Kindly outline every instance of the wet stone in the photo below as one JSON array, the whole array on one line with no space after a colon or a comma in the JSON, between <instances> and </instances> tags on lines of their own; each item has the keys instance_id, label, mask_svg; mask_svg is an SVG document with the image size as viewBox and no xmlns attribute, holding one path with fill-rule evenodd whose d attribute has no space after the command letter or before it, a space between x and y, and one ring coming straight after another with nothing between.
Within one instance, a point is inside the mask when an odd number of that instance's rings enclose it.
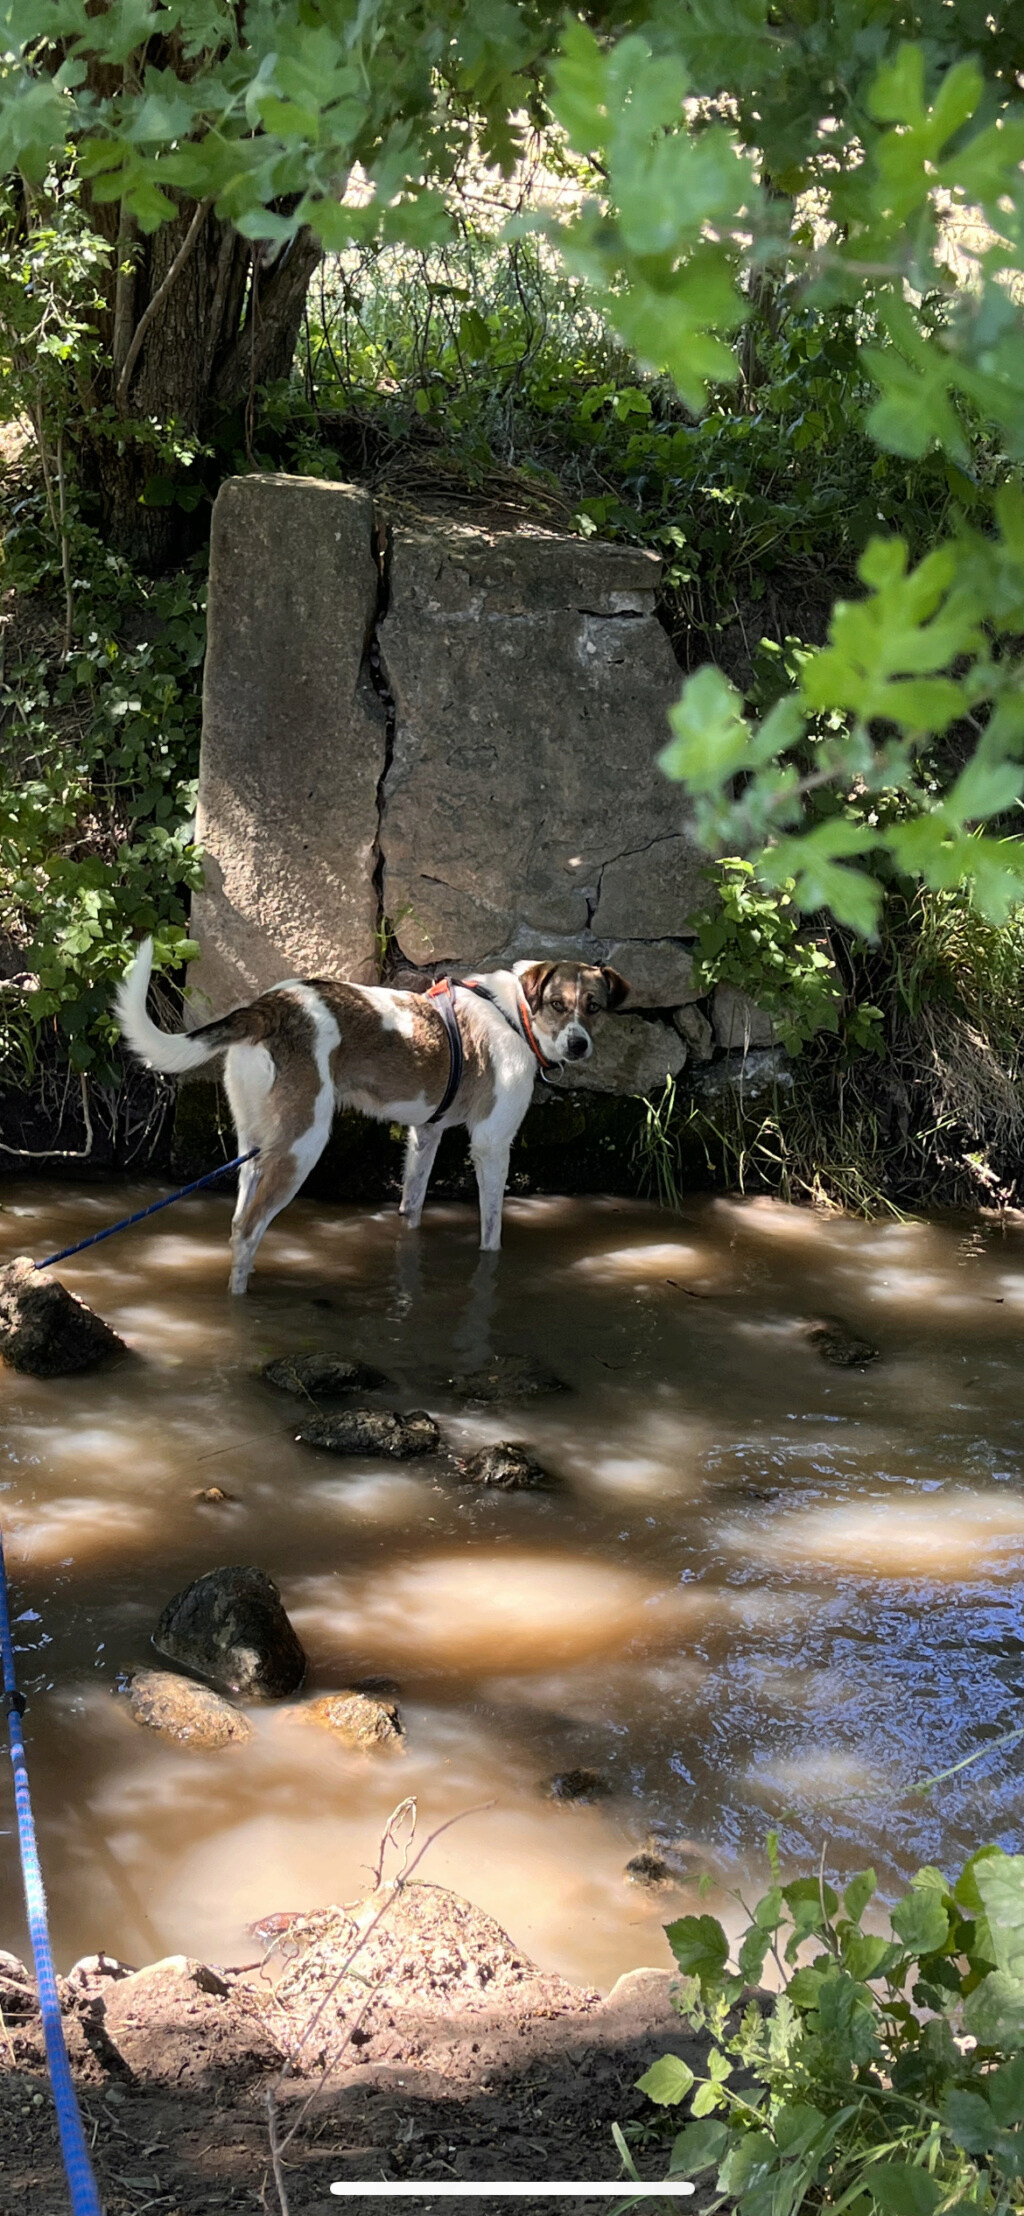
<instances>
[{"instance_id":1,"label":"wet stone","mask_svg":"<svg viewBox=\"0 0 1024 2216\"><path fill-rule=\"evenodd\" d=\"M193 1496L197 1503L205 1505L225 1505L234 1503L238 1497L218 1486L212 1486L197 1490Z\"/></svg>"},{"instance_id":2,"label":"wet stone","mask_svg":"<svg viewBox=\"0 0 1024 2216\"><path fill-rule=\"evenodd\" d=\"M550 1477L524 1446L513 1442L503 1442L484 1448L469 1458L456 1458L459 1475L468 1482L507 1490L534 1489L551 1484Z\"/></svg>"},{"instance_id":3,"label":"wet stone","mask_svg":"<svg viewBox=\"0 0 1024 2216\"><path fill-rule=\"evenodd\" d=\"M440 1441L440 1429L428 1413L419 1409L406 1414L358 1408L334 1414L319 1414L311 1416L296 1435L302 1443L345 1456L372 1455L396 1459L406 1459L437 1453Z\"/></svg>"},{"instance_id":4,"label":"wet stone","mask_svg":"<svg viewBox=\"0 0 1024 2216\"><path fill-rule=\"evenodd\" d=\"M146 1669L134 1672L125 1687L133 1720L180 1744L215 1750L231 1743L244 1743L253 1735L250 1722L216 1692L173 1673Z\"/></svg>"},{"instance_id":5,"label":"wet stone","mask_svg":"<svg viewBox=\"0 0 1024 2216\"><path fill-rule=\"evenodd\" d=\"M677 1883L677 1878L669 1863L657 1854L644 1849L630 1858L623 1872L630 1883L648 1890L657 1891L668 1889Z\"/></svg>"},{"instance_id":6,"label":"wet stone","mask_svg":"<svg viewBox=\"0 0 1024 2216\"><path fill-rule=\"evenodd\" d=\"M128 1352L121 1338L98 1316L48 1272L39 1272L30 1258L20 1256L0 1270L0 1359L19 1372L41 1378L69 1375L95 1367L110 1356Z\"/></svg>"},{"instance_id":7,"label":"wet stone","mask_svg":"<svg viewBox=\"0 0 1024 2216\"><path fill-rule=\"evenodd\" d=\"M583 1766L554 1774L541 1782L541 1790L547 1798L563 1803L588 1803L610 1796L614 1790L610 1780L598 1771Z\"/></svg>"},{"instance_id":8,"label":"wet stone","mask_svg":"<svg viewBox=\"0 0 1024 2216\"><path fill-rule=\"evenodd\" d=\"M457 1396L481 1402L490 1402L525 1398L563 1392L569 1389L563 1380L542 1365L517 1356L496 1356L485 1366L473 1371L453 1374L446 1379L447 1388Z\"/></svg>"},{"instance_id":9,"label":"wet stone","mask_svg":"<svg viewBox=\"0 0 1024 2216\"><path fill-rule=\"evenodd\" d=\"M255 1699L279 1698L297 1690L305 1673L305 1654L282 1605L278 1588L262 1570L252 1566L229 1566L210 1571L172 1598L161 1615L153 1641L158 1652L228 1692Z\"/></svg>"},{"instance_id":10,"label":"wet stone","mask_svg":"<svg viewBox=\"0 0 1024 2216\"><path fill-rule=\"evenodd\" d=\"M368 1365L323 1353L279 1357L266 1365L261 1372L264 1381L276 1388L296 1395L314 1398L339 1397L357 1391L375 1391L389 1389L390 1381L384 1374Z\"/></svg>"},{"instance_id":11,"label":"wet stone","mask_svg":"<svg viewBox=\"0 0 1024 2216\"><path fill-rule=\"evenodd\" d=\"M807 1334L808 1340L823 1360L833 1366L844 1368L863 1367L879 1359L879 1348L853 1333L842 1322L835 1319L824 1319L811 1326Z\"/></svg>"},{"instance_id":12,"label":"wet stone","mask_svg":"<svg viewBox=\"0 0 1024 2216\"><path fill-rule=\"evenodd\" d=\"M394 1700L355 1690L348 1690L319 1697L297 1709L297 1715L304 1722L325 1729L349 1747L369 1750L402 1742L405 1735L399 1711Z\"/></svg>"}]
</instances>

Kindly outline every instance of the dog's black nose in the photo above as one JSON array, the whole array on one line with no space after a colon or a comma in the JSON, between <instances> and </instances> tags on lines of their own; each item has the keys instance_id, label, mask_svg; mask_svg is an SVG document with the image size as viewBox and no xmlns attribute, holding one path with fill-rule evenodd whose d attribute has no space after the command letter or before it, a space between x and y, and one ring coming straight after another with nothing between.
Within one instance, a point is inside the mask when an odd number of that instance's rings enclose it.
<instances>
[{"instance_id":1,"label":"dog's black nose","mask_svg":"<svg viewBox=\"0 0 1024 2216\"><path fill-rule=\"evenodd\" d=\"M577 1033L569 1037L566 1046L566 1054L569 1059L582 1059L588 1054L591 1042L585 1034Z\"/></svg>"}]
</instances>

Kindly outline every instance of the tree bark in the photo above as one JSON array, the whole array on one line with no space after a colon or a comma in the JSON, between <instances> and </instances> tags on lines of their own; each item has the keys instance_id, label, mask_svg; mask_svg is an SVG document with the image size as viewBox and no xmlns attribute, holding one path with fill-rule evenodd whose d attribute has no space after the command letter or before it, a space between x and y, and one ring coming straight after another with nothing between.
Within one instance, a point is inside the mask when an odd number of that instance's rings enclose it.
<instances>
[{"instance_id":1,"label":"tree bark","mask_svg":"<svg viewBox=\"0 0 1024 2216\"><path fill-rule=\"evenodd\" d=\"M182 201L179 215L149 236L140 238L117 204L95 203L87 208L91 224L112 246L104 304L97 317L97 367L77 442L78 474L111 547L143 566L156 569L179 557L198 537L197 520L177 506L145 504L145 486L157 476L174 478L174 466L160 452L160 431L203 443L229 412L245 405L257 386L288 375L299 335L308 285L322 249L306 230L277 252L252 245L210 210Z\"/></svg>"}]
</instances>

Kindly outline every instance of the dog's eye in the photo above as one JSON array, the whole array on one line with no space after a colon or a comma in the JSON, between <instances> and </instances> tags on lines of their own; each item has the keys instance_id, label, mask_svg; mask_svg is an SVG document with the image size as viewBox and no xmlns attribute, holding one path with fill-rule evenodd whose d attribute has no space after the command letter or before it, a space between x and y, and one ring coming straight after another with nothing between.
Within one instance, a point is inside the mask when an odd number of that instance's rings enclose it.
<instances>
[{"instance_id":1,"label":"dog's eye","mask_svg":"<svg viewBox=\"0 0 1024 2216\"><path fill-rule=\"evenodd\" d=\"M568 1005L563 999L553 998L550 1003L551 1011L558 1015L564 1015L569 1012Z\"/></svg>"},{"instance_id":2,"label":"dog's eye","mask_svg":"<svg viewBox=\"0 0 1024 2216\"><path fill-rule=\"evenodd\" d=\"M597 1009L597 1004L593 997L588 995L584 1001L584 1013L589 1014L595 1013Z\"/></svg>"}]
</instances>

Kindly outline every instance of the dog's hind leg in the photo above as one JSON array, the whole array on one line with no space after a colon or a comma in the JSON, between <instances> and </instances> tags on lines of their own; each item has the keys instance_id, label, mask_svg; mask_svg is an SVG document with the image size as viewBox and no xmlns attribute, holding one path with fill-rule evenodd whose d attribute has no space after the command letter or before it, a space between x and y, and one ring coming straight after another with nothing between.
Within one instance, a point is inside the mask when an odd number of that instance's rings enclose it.
<instances>
[{"instance_id":1,"label":"dog's hind leg","mask_svg":"<svg viewBox=\"0 0 1024 2216\"><path fill-rule=\"evenodd\" d=\"M419 1226L428 1184L440 1142L441 1130L438 1126L411 1126L408 1131L402 1194L398 1213L412 1229Z\"/></svg>"},{"instance_id":2,"label":"dog's hind leg","mask_svg":"<svg viewBox=\"0 0 1024 2216\"><path fill-rule=\"evenodd\" d=\"M238 1195L232 1223L230 1292L240 1295L245 1293L258 1246L272 1220L292 1199L316 1163L329 1136L333 1111L333 1088L322 1082L314 1099L312 1118L304 1129L289 1128L272 1095L278 1072L272 1058L263 1046L233 1047L226 1060L225 1084L237 1133L240 1154L257 1145L261 1149L256 1159L243 1165L239 1174Z\"/></svg>"}]
</instances>

